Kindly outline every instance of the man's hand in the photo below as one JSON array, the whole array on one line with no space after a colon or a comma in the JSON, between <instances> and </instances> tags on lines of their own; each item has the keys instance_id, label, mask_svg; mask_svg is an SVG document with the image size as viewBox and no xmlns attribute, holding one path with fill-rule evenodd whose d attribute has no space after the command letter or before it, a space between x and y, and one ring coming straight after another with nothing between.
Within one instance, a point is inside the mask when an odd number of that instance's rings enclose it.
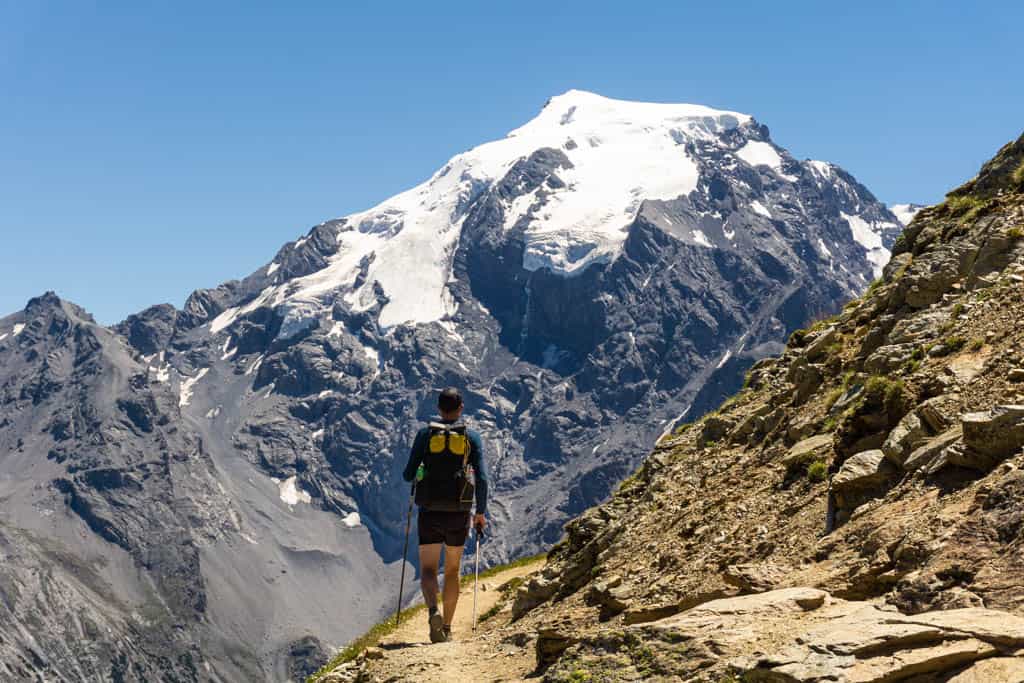
<instances>
[{"instance_id":1,"label":"man's hand","mask_svg":"<svg viewBox=\"0 0 1024 683\"><path fill-rule=\"evenodd\" d=\"M478 532L483 530L486 527L487 523L485 515L481 514L476 514L474 518L473 525Z\"/></svg>"}]
</instances>

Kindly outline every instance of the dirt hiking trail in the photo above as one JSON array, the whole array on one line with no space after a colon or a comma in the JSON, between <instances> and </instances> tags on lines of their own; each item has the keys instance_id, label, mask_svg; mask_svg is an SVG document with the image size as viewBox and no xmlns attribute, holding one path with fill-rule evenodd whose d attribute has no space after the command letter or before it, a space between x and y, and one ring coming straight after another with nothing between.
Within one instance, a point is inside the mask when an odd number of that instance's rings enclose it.
<instances>
[{"instance_id":1,"label":"dirt hiking trail","mask_svg":"<svg viewBox=\"0 0 1024 683\"><path fill-rule=\"evenodd\" d=\"M414 615L369 652L365 660L366 671L378 680L387 681L490 682L522 681L536 668L534 649L528 645L502 641L512 633L507 627L510 615L511 599L505 599L499 588L509 582L543 568L544 558L529 564L511 568L481 580L476 612L482 616L502 601L500 611L489 619L479 622L476 632L472 631L473 613L473 583L471 579L462 589L455 618L452 627L453 641L431 645L429 638L426 612Z\"/></svg>"}]
</instances>

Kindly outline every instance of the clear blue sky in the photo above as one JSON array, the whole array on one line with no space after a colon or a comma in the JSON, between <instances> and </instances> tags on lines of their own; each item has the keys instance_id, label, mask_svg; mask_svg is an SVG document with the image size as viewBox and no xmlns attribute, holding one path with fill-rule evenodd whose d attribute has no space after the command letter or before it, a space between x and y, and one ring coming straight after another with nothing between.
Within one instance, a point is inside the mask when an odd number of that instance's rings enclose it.
<instances>
[{"instance_id":1,"label":"clear blue sky","mask_svg":"<svg viewBox=\"0 0 1024 683\"><path fill-rule=\"evenodd\" d=\"M455 153L503 134L534 116L548 97L574 87L624 99L699 103L751 113L770 127L774 139L796 156L830 160L847 168L885 202L933 202L968 176L1000 146L1023 130L1024 2L669 2L357 3L59 2L0 0L0 316L19 309L29 297L53 288L109 324L156 302L182 303L191 290L247 274L270 259L278 247L322 220L359 210L422 180Z\"/></svg>"}]
</instances>

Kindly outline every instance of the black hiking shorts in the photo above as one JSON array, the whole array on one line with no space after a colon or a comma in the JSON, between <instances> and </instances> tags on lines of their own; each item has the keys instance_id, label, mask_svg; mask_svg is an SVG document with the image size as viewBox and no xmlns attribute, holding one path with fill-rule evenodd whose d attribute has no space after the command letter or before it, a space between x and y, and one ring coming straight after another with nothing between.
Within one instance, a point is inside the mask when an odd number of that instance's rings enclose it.
<instances>
[{"instance_id":1,"label":"black hiking shorts","mask_svg":"<svg viewBox=\"0 0 1024 683\"><path fill-rule=\"evenodd\" d=\"M418 527L419 545L425 545L442 543L449 547L464 546L469 531L470 515L469 511L437 511L420 508L417 523Z\"/></svg>"}]
</instances>

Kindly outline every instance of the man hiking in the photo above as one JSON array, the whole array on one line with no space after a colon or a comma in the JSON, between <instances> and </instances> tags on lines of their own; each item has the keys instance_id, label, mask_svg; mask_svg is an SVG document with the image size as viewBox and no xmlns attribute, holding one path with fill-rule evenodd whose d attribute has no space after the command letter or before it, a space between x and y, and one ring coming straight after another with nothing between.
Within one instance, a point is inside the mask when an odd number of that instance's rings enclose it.
<instances>
[{"instance_id":1,"label":"man hiking","mask_svg":"<svg viewBox=\"0 0 1024 683\"><path fill-rule=\"evenodd\" d=\"M429 632L431 643L445 642L451 639L451 626L459 597L460 583L460 562L470 525L470 516L475 496L476 510L473 525L479 534L486 525L487 477L481 436L462 422L463 400L457 388L447 388L440 392L438 403L440 419L431 422L417 433L403 476L406 482L417 479L415 486L415 501L419 508L417 520L422 593L428 609ZM438 572L442 546L445 546L444 569L443 617L437 612Z\"/></svg>"}]
</instances>

